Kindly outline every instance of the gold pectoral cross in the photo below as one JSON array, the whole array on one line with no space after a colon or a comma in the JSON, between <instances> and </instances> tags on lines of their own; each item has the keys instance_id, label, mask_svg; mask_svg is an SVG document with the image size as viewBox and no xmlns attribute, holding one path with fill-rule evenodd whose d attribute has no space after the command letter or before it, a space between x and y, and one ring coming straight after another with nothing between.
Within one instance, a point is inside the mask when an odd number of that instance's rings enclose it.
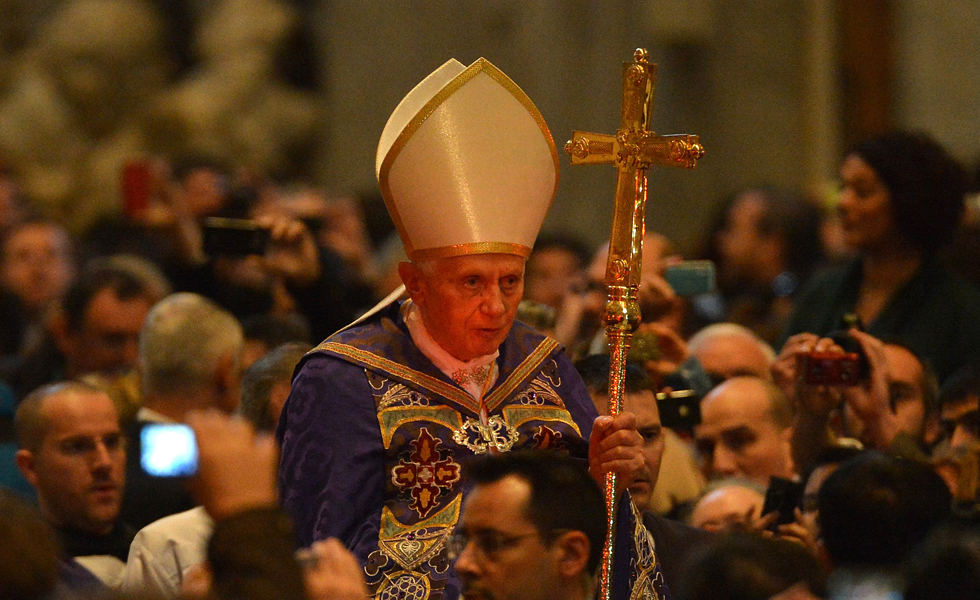
<instances>
[{"instance_id":1,"label":"gold pectoral cross","mask_svg":"<svg viewBox=\"0 0 980 600\"><path fill-rule=\"evenodd\" d=\"M626 360L631 336L638 326L641 318L637 296L641 272L641 262L647 189L646 170L653 165L694 168L705 152L696 135L658 135L648 128L652 115L657 65L649 62L648 51L638 48L634 54L634 62L623 63L623 97L621 126L614 135L574 131L572 139L564 146L573 164L616 164L618 172L612 231L605 275L608 298L602 318L610 349L610 369L609 384L610 412L614 417L622 410ZM610 593L616 520L616 474L608 473L605 482L608 533L604 548L600 584L600 600L609 600Z\"/></svg>"}]
</instances>

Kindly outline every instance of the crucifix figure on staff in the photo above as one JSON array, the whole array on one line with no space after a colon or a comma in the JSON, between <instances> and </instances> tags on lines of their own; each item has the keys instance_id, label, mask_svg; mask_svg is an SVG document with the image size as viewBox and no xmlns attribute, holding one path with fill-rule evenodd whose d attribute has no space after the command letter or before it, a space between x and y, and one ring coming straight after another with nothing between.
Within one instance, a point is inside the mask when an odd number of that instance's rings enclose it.
<instances>
[{"instance_id":1,"label":"crucifix figure on staff","mask_svg":"<svg viewBox=\"0 0 980 600\"><path fill-rule=\"evenodd\" d=\"M641 319L637 298L641 269L641 259L647 190L646 171L651 165L661 165L694 168L705 152L696 135L658 135L649 129L656 81L656 64L650 63L647 49L636 49L633 62L623 64L623 99L621 125L615 135L589 133L576 131L565 147L573 165L586 164L615 164L618 170L612 230L605 276L608 297L602 319L609 345L610 359L609 391L610 413L615 415L622 411L626 358L631 338ZM600 600L608 600L611 596L612 567L616 544L616 474L610 472L606 477L605 486L608 520L607 540L604 547L600 583Z\"/></svg>"}]
</instances>

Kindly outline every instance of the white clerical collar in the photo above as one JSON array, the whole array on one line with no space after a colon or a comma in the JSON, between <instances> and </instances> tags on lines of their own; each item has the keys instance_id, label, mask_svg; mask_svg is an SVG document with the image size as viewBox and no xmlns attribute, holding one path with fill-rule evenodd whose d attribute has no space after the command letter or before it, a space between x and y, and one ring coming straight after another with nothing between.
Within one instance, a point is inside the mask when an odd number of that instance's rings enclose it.
<instances>
[{"instance_id":1,"label":"white clerical collar","mask_svg":"<svg viewBox=\"0 0 980 600\"><path fill-rule=\"evenodd\" d=\"M437 343L428 332L425 326L418 306L408 299L402 306L402 315L414 343L431 362L451 379L478 400L482 398L485 391L491 387L496 380L497 375L496 360L499 355L499 351L464 362L454 357Z\"/></svg>"}]
</instances>

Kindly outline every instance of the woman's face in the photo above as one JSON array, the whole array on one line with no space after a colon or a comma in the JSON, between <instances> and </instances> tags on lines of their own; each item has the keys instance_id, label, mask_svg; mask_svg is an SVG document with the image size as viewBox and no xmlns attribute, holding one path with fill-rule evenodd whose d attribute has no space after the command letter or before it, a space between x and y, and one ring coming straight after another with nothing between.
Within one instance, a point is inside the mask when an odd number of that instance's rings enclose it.
<instances>
[{"instance_id":1,"label":"woman's face","mask_svg":"<svg viewBox=\"0 0 980 600\"><path fill-rule=\"evenodd\" d=\"M874 170L857 155L851 154L845 160L840 171L842 187L838 208L845 243L850 247L860 251L880 247L885 243L892 242L897 233L889 192Z\"/></svg>"}]
</instances>

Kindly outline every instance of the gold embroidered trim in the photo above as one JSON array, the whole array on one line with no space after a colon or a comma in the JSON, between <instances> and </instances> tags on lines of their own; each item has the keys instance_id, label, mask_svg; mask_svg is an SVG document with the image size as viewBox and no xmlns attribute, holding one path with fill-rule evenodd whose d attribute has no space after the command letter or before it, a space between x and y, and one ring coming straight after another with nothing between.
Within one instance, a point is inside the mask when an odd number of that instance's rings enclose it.
<instances>
[{"instance_id":1,"label":"gold embroidered trim","mask_svg":"<svg viewBox=\"0 0 980 600\"><path fill-rule=\"evenodd\" d=\"M520 406L508 406L503 408L502 415L507 424L513 428L517 428L526 423L532 421L540 421L559 422L568 425L574 429L577 434L581 437L581 432L568 411L562 408L548 407Z\"/></svg>"},{"instance_id":2,"label":"gold embroidered trim","mask_svg":"<svg viewBox=\"0 0 980 600\"><path fill-rule=\"evenodd\" d=\"M511 374L506 381L494 390L486 397L485 402L488 412L492 412L497 407L512 393L517 389L518 385L552 353L560 344L552 338L545 338L538 346Z\"/></svg>"},{"instance_id":3,"label":"gold embroidered trim","mask_svg":"<svg viewBox=\"0 0 980 600\"><path fill-rule=\"evenodd\" d=\"M521 244L502 242L474 242L462 244L414 250L408 253L410 260L415 261L424 261L450 257L477 254L487 254L491 253L512 254L525 258L529 257L532 249Z\"/></svg>"},{"instance_id":4,"label":"gold embroidered trim","mask_svg":"<svg viewBox=\"0 0 980 600\"><path fill-rule=\"evenodd\" d=\"M380 539L392 539L400 535L421 529L432 528L450 528L454 527L459 518L462 501L462 493L458 493L454 499L445 507L427 519L411 525L405 525L398 520L387 506L383 508L380 526Z\"/></svg>"},{"instance_id":5,"label":"gold embroidered trim","mask_svg":"<svg viewBox=\"0 0 980 600\"><path fill-rule=\"evenodd\" d=\"M378 419L385 449L389 448L394 434L400 426L408 422L420 420L442 424L453 431L462 425L462 417L458 411L446 406L427 407L415 406L407 406L405 407L392 407L378 412Z\"/></svg>"},{"instance_id":6,"label":"gold embroidered trim","mask_svg":"<svg viewBox=\"0 0 980 600\"><path fill-rule=\"evenodd\" d=\"M430 518L410 526L402 524L387 506L383 508L379 538L379 549L384 555L393 560L404 569L410 570L435 556L441 551L459 518L463 494L458 493L451 503Z\"/></svg>"},{"instance_id":7,"label":"gold embroidered trim","mask_svg":"<svg viewBox=\"0 0 980 600\"><path fill-rule=\"evenodd\" d=\"M470 410L475 413L479 413L479 406L474 398L462 390L428 375L419 372L406 366L352 346L335 342L324 342L316 349L331 351L377 369L380 369L415 384L428 389Z\"/></svg>"},{"instance_id":8,"label":"gold embroidered trim","mask_svg":"<svg viewBox=\"0 0 980 600\"><path fill-rule=\"evenodd\" d=\"M375 596L376 600L428 600L431 594L431 584L429 578L426 574L410 571L400 571L390 574L386 574L382 583Z\"/></svg>"},{"instance_id":9,"label":"gold embroidered trim","mask_svg":"<svg viewBox=\"0 0 980 600\"><path fill-rule=\"evenodd\" d=\"M657 573L656 569L658 561L655 548L655 541L649 531L643 524L642 516L631 500L630 507L633 514L634 525L633 530L633 543L636 553L635 564L636 580L633 582L629 600L661 600L660 596L657 591L656 578L662 578L662 573Z\"/></svg>"}]
</instances>

